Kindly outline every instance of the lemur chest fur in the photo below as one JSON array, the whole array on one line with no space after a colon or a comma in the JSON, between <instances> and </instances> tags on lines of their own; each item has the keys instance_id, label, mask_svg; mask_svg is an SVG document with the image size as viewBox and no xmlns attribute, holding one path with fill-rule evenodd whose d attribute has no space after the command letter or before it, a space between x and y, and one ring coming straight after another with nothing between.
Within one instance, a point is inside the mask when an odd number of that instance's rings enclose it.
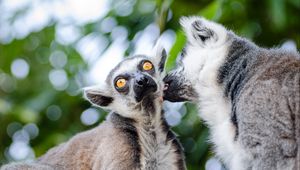
<instances>
[{"instance_id":1,"label":"lemur chest fur","mask_svg":"<svg viewBox=\"0 0 300 170\"><path fill-rule=\"evenodd\" d=\"M159 114L153 113L145 118L143 115L142 119L135 119L125 118L121 116L117 113L113 113L110 118L116 129L118 129L122 134L130 147L129 151L129 155L132 155L132 161L134 165L136 165L137 169L148 170L164 170L168 169L177 170L182 170L186 169L184 161L183 151L181 146L175 135L170 129L164 118Z\"/></svg>"},{"instance_id":2,"label":"lemur chest fur","mask_svg":"<svg viewBox=\"0 0 300 170\"><path fill-rule=\"evenodd\" d=\"M137 129L139 137L139 141L141 148L141 169L149 170L152 169L164 170L167 169L180 169L177 164L180 164L179 159L182 156L176 151L181 150L176 143L175 135L170 131L168 126L163 118L157 122L153 121L145 122L137 125Z\"/></svg>"},{"instance_id":3,"label":"lemur chest fur","mask_svg":"<svg viewBox=\"0 0 300 170\"><path fill-rule=\"evenodd\" d=\"M211 65L204 67L199 77L199 81L201 82L196 88L199 94L200 99L198 104L201 116L209 126L211 130L210 136L210 140L214 143L216 152L219 157L230 167L240 166L239 165L235 165L238 159L243 159L244 155L239 145L235 140L236 132L236 128L232 122L231 117L232 106L230 101L223 94L223 89L217 81L218 69L223 61L219 59L219 61L215 60L215 62L212 62Z\"/></svg>"}]
</instances>

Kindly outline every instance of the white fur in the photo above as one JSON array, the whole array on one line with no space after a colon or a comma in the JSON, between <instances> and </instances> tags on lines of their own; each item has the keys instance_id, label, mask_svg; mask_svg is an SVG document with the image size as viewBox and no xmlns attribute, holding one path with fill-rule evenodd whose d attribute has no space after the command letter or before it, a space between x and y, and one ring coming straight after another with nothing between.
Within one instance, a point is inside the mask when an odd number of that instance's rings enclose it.
<instances>
[{"instance_id":1,"label":"white fur","mask_svg":"<svg viewBox=\"0 0 300 170\"><path fill-rule=\"evenodd\" d=\"M158 170L177 169L176 164L177 156L175 153L174 147L172 145L172 140L165 144L166 140L166 134L162 132L161 117L161 101L157 100L156 102L157 112L155 113L156 117L152 121L150 126L153 127L149 130L145 129L145 124L144 126L141 122L138 126L137 130L139 131L142 149L142 155L143 153L142 159L141 161L143 166L145 166L146 159L151 160L156 160L157 162L157 167L154 167L158 169ZM152 133L150 132L154 132L156 133L156 137L155 142L153 138L149 138L149 133ZM140 168L143 169L147 169L144 167Z\"/></svg>"},{"instance_id":2,"label":"white fur","mask_svg":"<svg viewBox=\"0 0 300 170\"><path fill-rule=\"evenodd\" d=\"M215 152L231 170L237 170L242 169L240 163L246 156L238 143L234 141L235 133L235 128L230 119L231 108L231 104L229 100L225 99L221 88L217 82L217 73L222 63L224 63L228 48L229 43L227 41L227 30L222 26L199 17L192 17L186 18L180 19L190 44L186 48L187 53L182 62L185 69L184 73L187 78L192 82L193 86L199 95L199 99L198 104L200 112L200 117L207 123L211 131L210 141L215 145ZM201 24L205 27L212 29L218 36L218 41L214 42L207 42L203 45L199 44L199 41L196 41L193 36L192 23L196 20L201 20Z\"/></svg>"}]
</instances>

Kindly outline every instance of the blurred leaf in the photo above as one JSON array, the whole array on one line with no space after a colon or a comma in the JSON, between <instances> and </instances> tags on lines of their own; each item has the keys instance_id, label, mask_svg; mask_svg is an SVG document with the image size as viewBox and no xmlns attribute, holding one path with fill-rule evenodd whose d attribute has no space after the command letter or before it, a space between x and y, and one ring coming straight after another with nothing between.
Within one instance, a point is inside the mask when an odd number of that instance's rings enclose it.
<instances>
[{"instance_id":1,"label":"blurred leaf","mask_svg":"<svg viewBox=\"0 0 300 170\"><path fill-rule=\"evenodd\" d=\"M181 51L185 44L185 37L184 33L180 30L176 32L176 40L169 54L168 59L166 65L166 70L167 72L171 70L175 65L176 63L176 59L178 55Z\"/></svg>"},{"instance_id":2,"label":"blurred leaf","mask_svg":"<svg viewBox=\"0 0 300 170\"><path fill-rule=\"evenodd\" d=\"M156 0L157 2L158 9L157 11L158 15L157 19L156 23L157 22L160 29L160 33L161 33L165 30L165 26L167 22L167 20L169 9L170 6L173 1L174 0Z\"/></svg>"},{"instance_id":3,"label":"blurred leaf","mask_svg":"<svg viewBox=\"0 0 300 170\"><path fill-rule=\"evenodd\" d=\"M286 21L285 1L283 0L270 0L268 1L270 4L270 13L269 15L271 16L272 22L273 23L275 27L273 28L281 30L282 29L285 27Z\"/></svg>"},{"instance_id":4,"label":"blurred leaf","mask_svg":"<svg viewBox=\"0 0 300 170\"><path fill-rule=\"evenodd\" d=\"M10 111L11 107L9 103L6 101L0 98L0 114L6 114Z\"/></svg>"},{"instance_id":5,"label":"blurred leaf","mask_svg":"<svg viewBox=\"0 0 300 170\"><path fill-rule=\"evenodd\" d=\"M292 5L298 8L300 8L300 1L298 0L288 0Z\"/></svg>"},{"instance_id":6,"label":"blurred leaf","mask_svg":"<svg viewBox=\"0 0 300 170\"><path fill-rule=\"evenodd\" d=\"M221 6L222 0L215 0L213 1L203 9L201 9L200 13L199 11L199 15L200 15L206 18L212 20L216 20L214 21L218 20L221 15Z\"/></svg>"},{"instance_id":7,"label":"blurred leaf","mask_svg":"<svg viewBox=\"0 0 300 170\"><path fill-rule=\"evenodd\" d=\"M20 122L25 123L34 123L38 122L39 118L39 113L31 109L26 107L20 107L22 106L18 107L13 112L18 118Z\"/></svg>"}]
</instances>

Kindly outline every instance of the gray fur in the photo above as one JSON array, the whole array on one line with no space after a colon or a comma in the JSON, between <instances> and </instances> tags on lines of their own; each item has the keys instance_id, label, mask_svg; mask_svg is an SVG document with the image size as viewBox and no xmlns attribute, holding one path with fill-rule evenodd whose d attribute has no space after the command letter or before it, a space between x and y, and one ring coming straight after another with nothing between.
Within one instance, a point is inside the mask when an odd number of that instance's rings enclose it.
<instances>
[{"instance_id":1,"label":"gray fur","mask_svg":"<svg viewBox=\"0 0 300 170\"><path fill-rule=\"evenodd\" d=\"M129 128L125 126L121 128L115 127L116 126L110 118L99 126L95 128L88 131L84 132L78 134L72 138L67 142L59 145L51 149L44 155L36 160L36 162L31 164L21 163L15 163L6 165L1 168L1 170L21 170L25 169L32 170L51 170L74 169L124 169L122 170L131 169L138 169L135 161L132 161L136 159L124 159L124 154L131 158L135 158L135 151L132 147L130 142L130 138L122 131Z\"/></svg>"},{"instance_id":2,"label":"gray fur","mask_svg":"<svg viewBox=\"0 0 300 170\"><path fill-rule=\"evenodd\" d=\"M245 39L239 37L218 24L210 22L200 17L183 18L183 26L187 35L188 43L182 60L191 57L196 58L198 54L201 61L197 68L192 68L194 73L182 71L177 71L186 69L192 64L185 61L183 65L166 76L165 83L175 82L176 88L185 90L192 89L192 93L178 94L172 96L173 87L165 91L165 99L175 101L181 97L191 101L195 102L199 105L200 115L205 115L203 118L211 129L212 140L216 147L216 154L222 159L229 169L248 169L279 170L286 169L293 170L300 169L300 55L296 52L289 52L282 49L268 49L262 48ZM229 104L230 112L228 116L231 121L231 125L235 132L233 136L222 143L216 134L230 135L227 130L218 128L222 122L216 122L214 116L221 116L226 118L226 110L220 110L222 105L216 106L210 103L220 102ZM215 54L210 58L205 58L205 54L196 53L197 49L207 49L207 53ZM214 79L202 79L204 70L208 74L207 70L210 70L212 75L216 72L216 76L206 76ZM206 89L219 98L213 96L202 99L202 93L206 93ZM222 151L229 150L228 146L232 146L236 149L231 154L223 154ZM224 115L206 115L211 110L218 110L218 114L224 112ZM208 65L213 60L219 60L218 65ZM224 36L216 29L225 32ZM223 95L218 95L217 91L223 92ZM233 144L231 145L222 145L229 142ZM183 85L187 79L188 86ZM193 96L199 96L198 99L193 99ZM220 107L220 109L216 108L211 108L211 106ZM220 51L220 53L215 53L215 49ZM224 41L219 41L220 36ZM172 87L171 83L168 87ZM206 35L213 35L212 37Z\"/></svg>"},{"instance_id":3,"label":"gray fur","mask_svg":"<svg viewBox=\"0 0 300 170\"><path fill-rule=\"evenodd\" d=\"M252 56L258 60L251 70L260 70L255 72L241 88L241 93L232 97L236 98L232 104L235 109L236 114L239 134L238 139L252 155L251 166L255 169L300 169L299 153L300 141L299 129L300 103L300 61L293 54L289 54L279 50L261 50L258 55Z\"/></svg>"},{"instance_id":4,"label":"gray fur","mask_svg":"<svg viewBox=\"0 0 300 170\"><path fill-rule=\"evenodd\" d=\"M13 163L3 166L0 170L17 170L21 169L34 170L59 170L64 169L68 170L83 169L106 170L163 170L167 169L182 170L186 169L183 152L181 145L174 134L166 123L162 106L163 84L162 79L164 62L166 58L164 49L161 56L150 57L144 56L136 56L123 61L111 71L102 87L93 87L85 90L85 97L94 105L112 110L107 119L97 127L88 131L77 134L68 141L51 149L45 154L32 163ZM137 77L146 76L156 83L157 89L149 92L143 96L141 101L137 101L133 87ZM128 76L128 89L126 85L126 91L121 91L114 87L116 77L121 76ZM153 70L147 72L140 69L139 64L145 59L153 63L154 67Z\"/></svg>"}]
</instances>

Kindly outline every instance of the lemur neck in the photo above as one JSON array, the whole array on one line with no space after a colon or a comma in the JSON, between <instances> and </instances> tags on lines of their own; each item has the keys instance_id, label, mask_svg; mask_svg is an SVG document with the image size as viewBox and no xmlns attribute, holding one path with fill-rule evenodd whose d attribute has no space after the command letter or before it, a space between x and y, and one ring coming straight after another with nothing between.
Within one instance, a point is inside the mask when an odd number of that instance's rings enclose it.
<instances>
[{"instance_id":1,"label":"lemur neck","mask_svg":"<svg viewBox=\"0 0 300 170\"><path fill-rule=\"evenodd\" d=\"M144 100L143 100L141 104L141 115L137 116L137 123L140 125L145 126L149 125L153 126L154 125L159 124L163 116L162 107L162 103L161 101L149 98L148 98Z\"/></svg>"},{"instance_id":2,"label":"lemur neck","mask_svg":"<svg viewBox=\"0 0 300 170\"><path fill-rule=\"evenodd\" d=\"M155 138L160 137L155 134L166 134L168 130L169 132L169 127L164 117L164 112L162 108L162 102L158 100L154 100L150 101L145 100L141 103L141 107L140 110L135 113L136 116L129 118L125 117L120 114L116 112L112 112L109 117L109 120L113 123L116 128L120 129L132 129L134 128L137 133L147 138L149 137L151 138Z\"/></svg>"}]
</instances>

